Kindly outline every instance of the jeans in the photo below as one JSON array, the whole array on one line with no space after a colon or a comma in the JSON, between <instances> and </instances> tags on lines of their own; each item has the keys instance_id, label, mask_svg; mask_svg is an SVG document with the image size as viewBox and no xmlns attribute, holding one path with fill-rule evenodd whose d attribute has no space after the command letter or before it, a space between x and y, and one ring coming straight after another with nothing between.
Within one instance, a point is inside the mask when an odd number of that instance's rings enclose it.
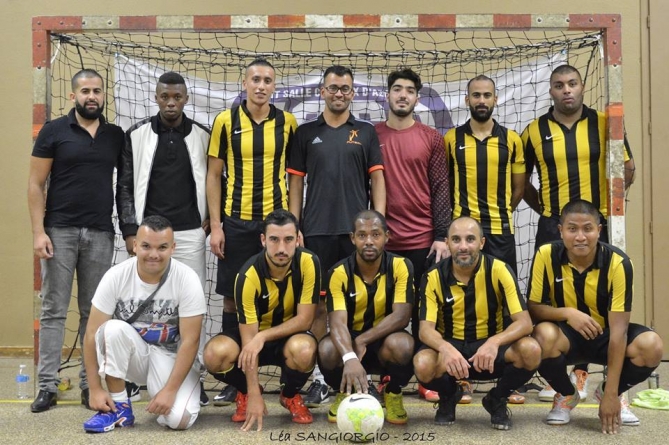
<instances>
[{"instance_id":1,"label":"jeans","mask_svg":"<svg viewBox=\"0 0 669 445\"><path fill-rule=\"evenodd\" d=\"M38 373L39 389L55 393L57 389L58 377L65 331L65 324L72 294L73 281L76 270L77 280L77 298L79 314L79 339L82 346L87 323L91 307L91 300L102 277L111 266L114 246L114 233L95 229L71 227L51 227L45 229L53 245L53 258L41 260L42 280L41 298L42 308L40 320ZM82 360L79 388L84 389L89 388Z\"/></svg>"}]
</instances>

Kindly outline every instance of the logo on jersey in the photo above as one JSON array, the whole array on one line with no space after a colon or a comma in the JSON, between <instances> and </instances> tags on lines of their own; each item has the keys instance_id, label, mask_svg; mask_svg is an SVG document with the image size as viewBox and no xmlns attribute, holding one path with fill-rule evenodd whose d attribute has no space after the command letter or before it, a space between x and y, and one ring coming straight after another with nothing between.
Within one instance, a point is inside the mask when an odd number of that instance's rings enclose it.
<instances>
[{"instance_id":1,"label":"logo on jersey","mask_svg":"<svg viewBox=\"0 0 669 445\"><path fill-rule=\"evenodd\" d=\"M316 137L312 142L312 144L319 144L323 142L317 135Z\"/></svg>"},{"instance_id":2,"label":"logo on jersey","mask_svg":"<svg viewBox=\"0 0 669 445\"><path fill-rule=\"evenodd\" d=\"M363 144L359 142L354 139L358 138L359 129L353 129L355 130L350 130L349 137L347 143L348 144L352 144L361 145Z\"/></svg>"}]
</instances>

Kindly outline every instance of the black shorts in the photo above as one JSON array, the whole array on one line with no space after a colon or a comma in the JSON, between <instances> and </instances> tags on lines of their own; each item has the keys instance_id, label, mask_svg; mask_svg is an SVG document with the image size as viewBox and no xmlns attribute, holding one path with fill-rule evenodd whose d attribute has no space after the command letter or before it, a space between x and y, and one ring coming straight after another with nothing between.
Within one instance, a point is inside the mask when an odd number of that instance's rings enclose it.
<instances>
[{"instance_id":1,"label":"black shorts","mask_svg":"<svg viewBox=\"0 0 669 445\"><path fill-rule=\"evenodd\" d=\"M503 261L510 266L516 276L517 274L517 261L515 241L515 235L487 234L484 234L486 240L482 250L482 251L491 255Z\"/></svg>"},{"instance_id":2,"label":"black shorts","mask_svg":"<svg viewBox=\"0 0 669 445\"><path fill-rule=\"evenodd\" d=\"M557 325L567 338L570 344L569 352L566 355L567 364L574 364L593 363L603 365L607 364L610 333L609 329L604 329L603 333L596 338L591 340L586 339L566 322L558 322ZM627 346L639 335L652 329L645 326L634 323L629 323L627 335Z\"/></svg>"},{"instance_id":3,"label":"black shorts","mask_svg":"<svg viewBox=\"0 0 669 445\"><path fill-rule=\"evenodd\" d=\"M498 352L494 362L494 372L492 373L487 371L481 372L476 371L473 365L469 368L469 379L476 380L491 380L496 379L502 376L505 366L508 365L504 357L507 350L512 344L507 345L503 345L498 348ZM486 341L487 339L470 342L453 339L444 339L461 353L466 360L469 360ZM419 351L432 348L422 344L418 350Z\"/></svg>"},{"instance_id":4,"label":"black shorts","mask_svg":"<svg viewBox=\"0 0 669 445\"><path fill-rule=\"evenodd\" d=\"M555 217L551 217L539 216L535 242L535 251L542 245L551 242L561 240L561 235L558 228L559 222L559 218ZM599 240L608 244L608 235L607 220L600 214L600 222L602 225L602 231L601 229Z\"/></svg>"},{"instance_id":5,"label":"black shorts","mask_svg":"<svg viewBox=\"0 0 669 445\"><path fill-rule=\"evenodd\" d=\"M234 285L237 274L246 261L252 256L260 252L263 248L260 240L260 236L263 232L264 221L247 221L232 217L225 216L223 224L223 229L225 237L224 254L224 259L219 259L218 262L216 293L228 298L234 298Z\"/></svg>"},{"instance_id":6,"label":"black shorts","mask_svg":"<svg viewBox=\"0 0 669 445\"><path fill-rule=\"evenodd\" d=\"M259 366L265 366L269 365L283 367L285 363L285 356L283 351L286 343L292 336L291 336L277 340L266 342L258 357L259 362ZM232 328L216 335L221 335L226 336L234 340L238 344L241 350L242 344L242 340L239 328ZM292 335L303 334L311 335L317 343L316 337L309 331L298 333Z\"/></svg>"},{"instance_id":7,"label":"black shorts","mask_svg":"<svg viewBox=\"0 0 669 445\"><path fill-rule=\"evenodd\" d=\"M367 345L365 354L362 359L361 364L368 374L374 374L385 375L387 372L386 367L382 365L379 359L379 351L385 339L379 339ZM350 333L352 343L361 333L352 332L354 333ZM326 338L331 336L329 332L321 341ZM411 335L407 332L401 330L408 335Z\"/></svg>"},{"instance_id":8,"label":"black shorts","mask_svg":"<svg viewBox=\"0 0 669 445\"><path fill-rule=\"evenodd\" d=\"M354 252L355 248L348 234L344 235L337 235L309 236L304 238L305 247L312 252L319 258L321 267L321 290L327 289L327 273L337 262L349 256ZM324 297L323 292L320 297Z\"/></svg>"}]
</instances>

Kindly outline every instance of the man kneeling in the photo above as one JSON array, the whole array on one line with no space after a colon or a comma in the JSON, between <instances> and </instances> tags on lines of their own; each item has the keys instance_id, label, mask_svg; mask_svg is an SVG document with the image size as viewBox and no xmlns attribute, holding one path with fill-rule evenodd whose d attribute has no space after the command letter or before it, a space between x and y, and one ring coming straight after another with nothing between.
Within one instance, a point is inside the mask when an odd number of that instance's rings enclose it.
<instances>
[{"instance_id":1,"label":"man kneeling","mask_svg":"<svg viewBox=\"0 0 669 445\"><path fill-rule=\"evenodd\" d=\"M200 408L200 363L195 360L200 344L203 315L206 311L206 303L198 276L191 268L171 258L175 248L173 232L170 222L163 217L154 215L144 219L138 230L134 243L135 256L111 268L103 277L95 293L84 339L84 361L89 379L91 408L100 411L83 424L86 432L107 432L115 428L134 425L134 416L125 388L125 380L146 386L151 399L146 409L150 413L158 415L158 423L173 429L187 429L196 421ZM100 376L104 377L108 391L102 388Z\"/></svg>"},{"instance_id":2,"label":"man kneeling","mask_svg":"<svg viewBox=\"0 0 669 445\"><path fill-rule=\"evenodd\" d=\"M437 425L450 425L454 423L456 406L462 395L462 388L456 382L463 379L488 380L499 378L498 385L489 391L483 400L483 406L490 414L493 429L508 430L512 425L507 406L507 398L516 389L528 381L540 364L541 351L536 341L528 336L532 331L532 323L524 301L520 295L515 275L505 263L480 251L485 241L480 224L471 217L459 217L450 224L447 241L451 256L429 269L422 280L419 311L420 321L419 336L423 344L414 358L414 370L418 381L426 387L439 393L439 407L434 420ZM503 321L505 311L510 315L511 322L505 329Z\"/></svg>"},{"instance_id":3,"label":"man kneeling","mask_svg":"<svg viewBox=\"0 0 669 445\"><path fill-rule=\"evenodd\" d=\"M315 365L317 344L315 337L308 330L313 322L320 291L320 266L317 256L305 249L297 247L298 231L298 222L290 212L280 209L270 213L265 220L263 233L260 238L264 249L245 263L237 276L235 284L235 295L239 327L226 330L209 341L205 347L204 358L207 369L217 379L235 387L238 391L236 399L236 411L232 417L233 422L244 422L241 429L248 432L257 421L257 430L261 431L263 416L267 412L259 383L258 368L267 364L281 367L281 383L283 388L280 397L280 403L291 412L293 422L307 424L313 421L311 413L304 404L299 391L306 382Z\"/></svg>"}]
</instances>

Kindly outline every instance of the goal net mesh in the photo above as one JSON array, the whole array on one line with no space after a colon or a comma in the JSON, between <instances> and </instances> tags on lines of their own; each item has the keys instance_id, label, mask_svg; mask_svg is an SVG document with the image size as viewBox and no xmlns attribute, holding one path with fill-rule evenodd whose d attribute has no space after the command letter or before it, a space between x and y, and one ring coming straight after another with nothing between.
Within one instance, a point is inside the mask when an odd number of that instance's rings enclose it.
<instances>
[{"instance_id":1,"label":"goal net mesh","mask_svg":"<svg viewBox=\"0 0 669 445\"><path fill-rule=\"evenodd\" d=\"M534 119L547 111L551 104L548 92L550 71L558 65L568 62L578 68L585 80L585 104L601 109L608 103L601 33L578 31L504 31L488 30L438 31L218 32L93 32L52 34L48 103L51 119L66 114L72 106L69 96L71 77L81 68L93 68L101 74L106 84L106 118L126 129L134 123L158 112L154 94L157 79L165 71L176 71L185 76L190 99L185 111L189 117L210 127L217 113L239 103L244 97L242 82L245 67L255 58L264 57L274 65L276 72L276 91L272 100L277 107L291 111L300 123L316 117L323 109L324 103L320 98L319 87L323 70L334 64L350 67L355 75L355 94L351 109L357 117L374 122L384 121L387 115L386 76L395 69L407 67L419 73L424 84L416 110L416 118L444 133L450 128L463 124L470 116L463 98L467 81L483 73L496 81L498 101L493 117L501 124L520 133ZM514 213L519 282L523 293L526 287L534 246L537 216L523 201ZM206 332L208 337L220 332L222 316L222 296L215 294L216 258L208 251ZM119 231L113 263L121 262L128 257ZM75 347L76 329L68 329L67 343ZM278 385L278 378L272 372L267 378L269 385Z\"/></svg>"}]
</instances>

